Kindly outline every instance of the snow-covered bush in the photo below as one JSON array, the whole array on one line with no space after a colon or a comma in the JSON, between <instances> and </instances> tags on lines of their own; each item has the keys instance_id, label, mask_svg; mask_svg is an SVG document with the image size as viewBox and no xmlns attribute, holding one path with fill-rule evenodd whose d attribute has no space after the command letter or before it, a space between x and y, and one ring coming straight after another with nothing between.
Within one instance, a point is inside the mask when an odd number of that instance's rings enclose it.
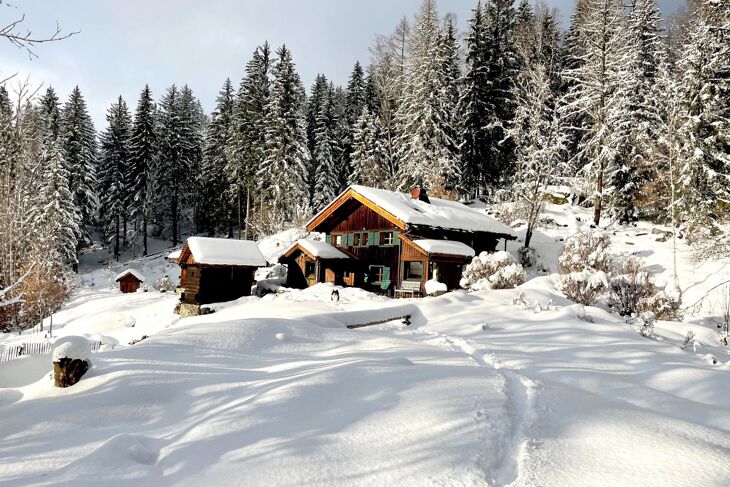
<instances>
[{"instance_id":1,"label":"snow-covered bush","mask_svg":"<svg viewBox=\"0 0 730 487\"><path fill-rule=\"evenodd\" d=\"M174 291L175 287L171 280L170 280L168 276L164 276L153 283L153 288L160 292L167 292Z\"/></svg>"},{"instance_id":2,"label":"snow-covered bush","mask_svg":"<svg viewBox=\"0 0 730 487\"><path fill-rule=\"evenodd\" d=\"M582 271L586 269L591 269L597 271L601 271L607 274L610 272L612 259L609 252L610 240L608 236L604 233L596 231L588 231L575 234L567 239L559 258L559 269L562 274L567 274Z\"/></svg>"},{"instance_id":3,"label":"snow-covered bush","mask_svg":"<svg viewBox=\"0 0 730 487\"><path fill-rule=\"evenodd\" d=\"M674 293L669 293L663 290L659 290L653 295L640 299L638 303L638 312L651 312L655 315L657 319L664 320L675 320L679 319L679 311L681 303L680 297Z\"/></svg>"},{"instance_id":4,"label":"snow-covered bush","mask_svg":"<svg viewBox=\"0 0 730 487\"><path fill-rule=\"evenodd\" d=\"M563 275L559 277L557 282L559 290L565 294L572 301L585 305L592 305L598 298L608 287L608 278L605 272L588 269Z\"/></svg>"},{"instance_id":5,"label":"snow-covered bush","mask_svg":"<svg viewBox=\"0 0 730 487\"><path fill-rule=\"evenodd\" d=\"M528 247L522 247L519 251L519 260L520 264L524 267L530 267L534 266L537 262L537 255L535 249Z\"/></svg>"},{"instance_id":6,"label":"snow-covered bush","mask_svg":"<svg viewBox=\"0 0 730 487\"><path fill-rule=\"evenodd\" d=\"M629 257L622 262L617 274L610 279L611 295L609 301L610 306L622 316L635 314L639 312L639 303L643 300L651 298L656 292L656 288L651 281L649 273L644 269L640 260L634 257Z\"/></svg>"},{"instance_id":7,"label":"snow-covered bush","mask_svg":"<svg viewBox=\"0 0 730 487\"><path fill-rule=\"evenodd\" d=\"M482 252L472 260L472 262L465 267L460 284L463 288L474 290L501 289L513 288L525 282L526 275L522 267L511 254L505 251L499 251L494 253Z\"/></svg>"}]
</instances>

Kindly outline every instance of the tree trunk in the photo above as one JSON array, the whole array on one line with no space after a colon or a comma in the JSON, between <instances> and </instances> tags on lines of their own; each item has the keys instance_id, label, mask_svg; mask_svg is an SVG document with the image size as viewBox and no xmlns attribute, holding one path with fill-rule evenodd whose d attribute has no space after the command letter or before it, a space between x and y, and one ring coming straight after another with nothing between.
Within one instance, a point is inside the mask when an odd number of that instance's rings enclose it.
<instances>
[{"instance_id":1,"label":"tree trunk","mask_svg":"<svg viewBox=\"0 0 730 487\"><path fill-rule=\"evenodd\" d=\"M143 238L143 256L147 256L148 254L147 230L147 218L146 211L143 210L142 228Z\"/></svg>"},{"instance_id":2,"label":"tree trunk","mask_svg":"<svg viewBox=\"0 0 730 487\"><path fill-rule=\"evenodd\" d=\"M115 215L115 240L114 253L114 257L117 262L119 261L120 249L120 220L119 215Z\"/></svg>"},{"instance_id":3,"label":"tree trunk","mask_svg":"<svg viewBox=\"0 0 730 487\"><path fill-rule=\"evenodd\" d=\"M55 386L64 388L76 384L87 371L89 368L89 363L84 360L64 357L57 362L53 362L54 376L54 382Z\"/></svg>"},{"instance_id":4,"label":"tree trunk","mask_svg":"<svg viewBox=\"0 0 730 487\"><path fill-rule=\"evenodd\" d=\"M602 195L604 182L603 181L603 161L599 166L599 172L597 178L597 185L596 189L597 193L595 197L594 216L594 223L597 227L599 225L602 209Z\"/></svg>"},{"instance_id":5,"label":"tree trunk","mask_svg":"<svg viewBox=\"0 0 730 487\"><path fill-rule=\"evenodd\" d=\"M242 237L242 203L241 192L242 190L240 180L237 189L237 205L238 209L237 213L238 221L238 239L240 240Z\"/></svg>"},{"instance_id":6,"label":"tree trunk","mask_svg":"<svg viewBox=\"0 0 730 487\"><path fill-rule=\"evenodd\" d=\"M246 194L246 206L245 229L245 238L246 240L250 239L250 231L249 224L250 210L251 202L250 187L247 187Z\"/></svg>"},{"instance_id":7,"label":"tree trunk","mask_svg":"<svg viewBox=\"0 0 730 487\"><path fill-rule=\"evenodd\" d=\"M172 240L173 248L178 242L178 215L177 206L178 202L177 189L176 189L173 195L171 202L172 231Z\"/></svg>"}]
</instances>

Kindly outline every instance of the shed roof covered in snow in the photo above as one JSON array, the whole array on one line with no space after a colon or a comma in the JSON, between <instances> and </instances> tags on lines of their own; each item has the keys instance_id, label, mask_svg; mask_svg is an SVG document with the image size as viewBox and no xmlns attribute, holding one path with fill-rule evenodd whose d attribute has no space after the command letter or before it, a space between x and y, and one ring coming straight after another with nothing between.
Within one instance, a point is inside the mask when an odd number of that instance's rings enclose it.
<instances>
[{"instance_id":1,"label":"shed roof covered in snow","mask_svg":"<svg viewBox=\"0 0 730 487\"><path fill-rule=\"evenodd\" d=\"M413 240L413 244L414 244L428 254L452 255L455 256L472 257L476 254L473 248L461 242L457 241L426 239Z\"/></svg>"},{"instance_id":2,"label":"shed roof covered in snow","mask_svg":"<svg viewBox=\"0 0 730 487\"><path fill-rule=\"evenodd\" d=\"M287 257L293 253L296 249L300 249L306 253L311 257L325 260L330 259L349 259L349 256L334 246L326 242L307 239L301 239L297 241L284 252L283 256Z\"/></svg>"},{"instance_id":3,"label":"shed roof covered in snow","mask_svg":"<svg viewBox=\"0 0 730 487\"><path fill-rule=\"evenodd\" d=\"M267 261L254 241L203 237L189 237L181 252L179 263L186 260L191 253L195 263L204 265L227 266L256 267L267 266Z\"/></svg>"},{"instance_id":4,"label":"shed roof covered in snow","mask_svg":"<svg viewBox=\"0 0 730 487\"><path fill-rule=\"evenodd\" d=\"M181 255L182 249L178 249L172 252L167 255L167 260L172 261L177 261Z\"/></svg>"},{"instance_id":5,"label":"shed roof covered in snow","mask_svg":"<svg viewBox=\"0 0 730 487\"><path fill-rule=\"evenodd\" d=\"M131 275L135 277L138 281L143 282L145 281L145 277L138 271L134 269L130 268L129 268L118 274L115 278L115 282L119 281L123 278L128 275Z\"/></svg>"},{"instance_id":6,"label":"shed roof covered in snow","mask_svg":"<svg viewBox=\"0 0 730 487\"><path fill-rule=\"evenodd\" d=\"M496 234L503 238L515 238L510 228L480 210L473 209L461 203L434 197L420 199L408 194L358 185L352 185L307 223L307 231L321 231L320 225L338 208L348 201L354 199L376 210L385 218L405 231L410 227L428 227L471 232L486 232Z\"/></svg>"}]
</instances>

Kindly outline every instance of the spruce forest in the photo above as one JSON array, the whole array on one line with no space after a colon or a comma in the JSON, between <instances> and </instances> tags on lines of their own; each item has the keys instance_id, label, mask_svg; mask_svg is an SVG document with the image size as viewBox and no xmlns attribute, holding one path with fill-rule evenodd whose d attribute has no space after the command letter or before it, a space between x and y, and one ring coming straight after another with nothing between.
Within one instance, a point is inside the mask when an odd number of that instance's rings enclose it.
<instances>
[{"instance_id":1,"label":"spruce forest","mask_svg":"<svg viewBox=\"0 0 730 487\"><path fill-rule=\"evenodd\" d=\"M143 85L137 101L111 97L104 127L95 127L79 86L66 96L45 85L41 92L0 86L0 291L0 298L22 289L28 326L60 306L73 286L78 255L100 231L117 258L124 248L147 256L149 238L167 238L174 247L190 234L255 239L304 222L352 183L406 192L415 184L426 186L431 194L460 201L519 202L520 217L529 223L524 245L528 249L548 186L571 186L582 196L579 204L592 208L594 225L607 221L627 225L639 219L669 224L696 246L699 255L729 254L725 228L730 211L730 8L728 0L691 0L681 15L665 19L654 0L579 0L565 32L559 24L558 13L528 0L483 0L475 4L465 32L458 31L455 19L438 11L435 0L424 0L415 17L400 20L389 35L376 35L369 59L354 63L346 86L336 86L323 73L307 88L297 73L296 46L262 44L251 54L239 80L223 80L214 111L206 114L195 94L184 82L157 93Z\"/></svg>"}]
</instances>

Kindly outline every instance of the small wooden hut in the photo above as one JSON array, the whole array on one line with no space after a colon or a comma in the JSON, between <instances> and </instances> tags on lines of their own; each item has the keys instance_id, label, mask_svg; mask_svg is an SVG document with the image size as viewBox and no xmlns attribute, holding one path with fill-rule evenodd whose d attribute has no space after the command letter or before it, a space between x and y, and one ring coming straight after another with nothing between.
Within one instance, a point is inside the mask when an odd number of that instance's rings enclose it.
<instances>
[{"instance_id":1,"label":"small wooden hut","mask_svg":"<svg viewBox=\"0 0 730 487\"><path fill-rule=\"evenodd\" d=\"M347 275L349 256L341 250L326 242L307 239L301 239L296 242L279 258L279 262L287 266L287 286L299 288L309 287L319 282L324 282L339 285L345 285L344 280Z\"/></svg>"},{"instance_id":2,"label":"small wooden hut","mask_svg":"<svg viewBox=\"0 0 730 487\"><path fill-rule=\"evenodd\" d=\"M116 276L115 281L119 283L119 288L122 293L133 293L137 291L145 279L142 274L134 269L127 269Z\"/></svg>"},{"instance_id":3,"label":"small wooden hut","mask_svg":"<svg viewBox=\"0 0 730 487\"><path fill-rule=\"evenodd\" d=\"M197 305L228 301L250 295L256 269L267 265L266 260L255 242L251 241L203 237L190 237L183 247L178 262L181 267L181 303Z\"/></svg>"}]
</instances>

